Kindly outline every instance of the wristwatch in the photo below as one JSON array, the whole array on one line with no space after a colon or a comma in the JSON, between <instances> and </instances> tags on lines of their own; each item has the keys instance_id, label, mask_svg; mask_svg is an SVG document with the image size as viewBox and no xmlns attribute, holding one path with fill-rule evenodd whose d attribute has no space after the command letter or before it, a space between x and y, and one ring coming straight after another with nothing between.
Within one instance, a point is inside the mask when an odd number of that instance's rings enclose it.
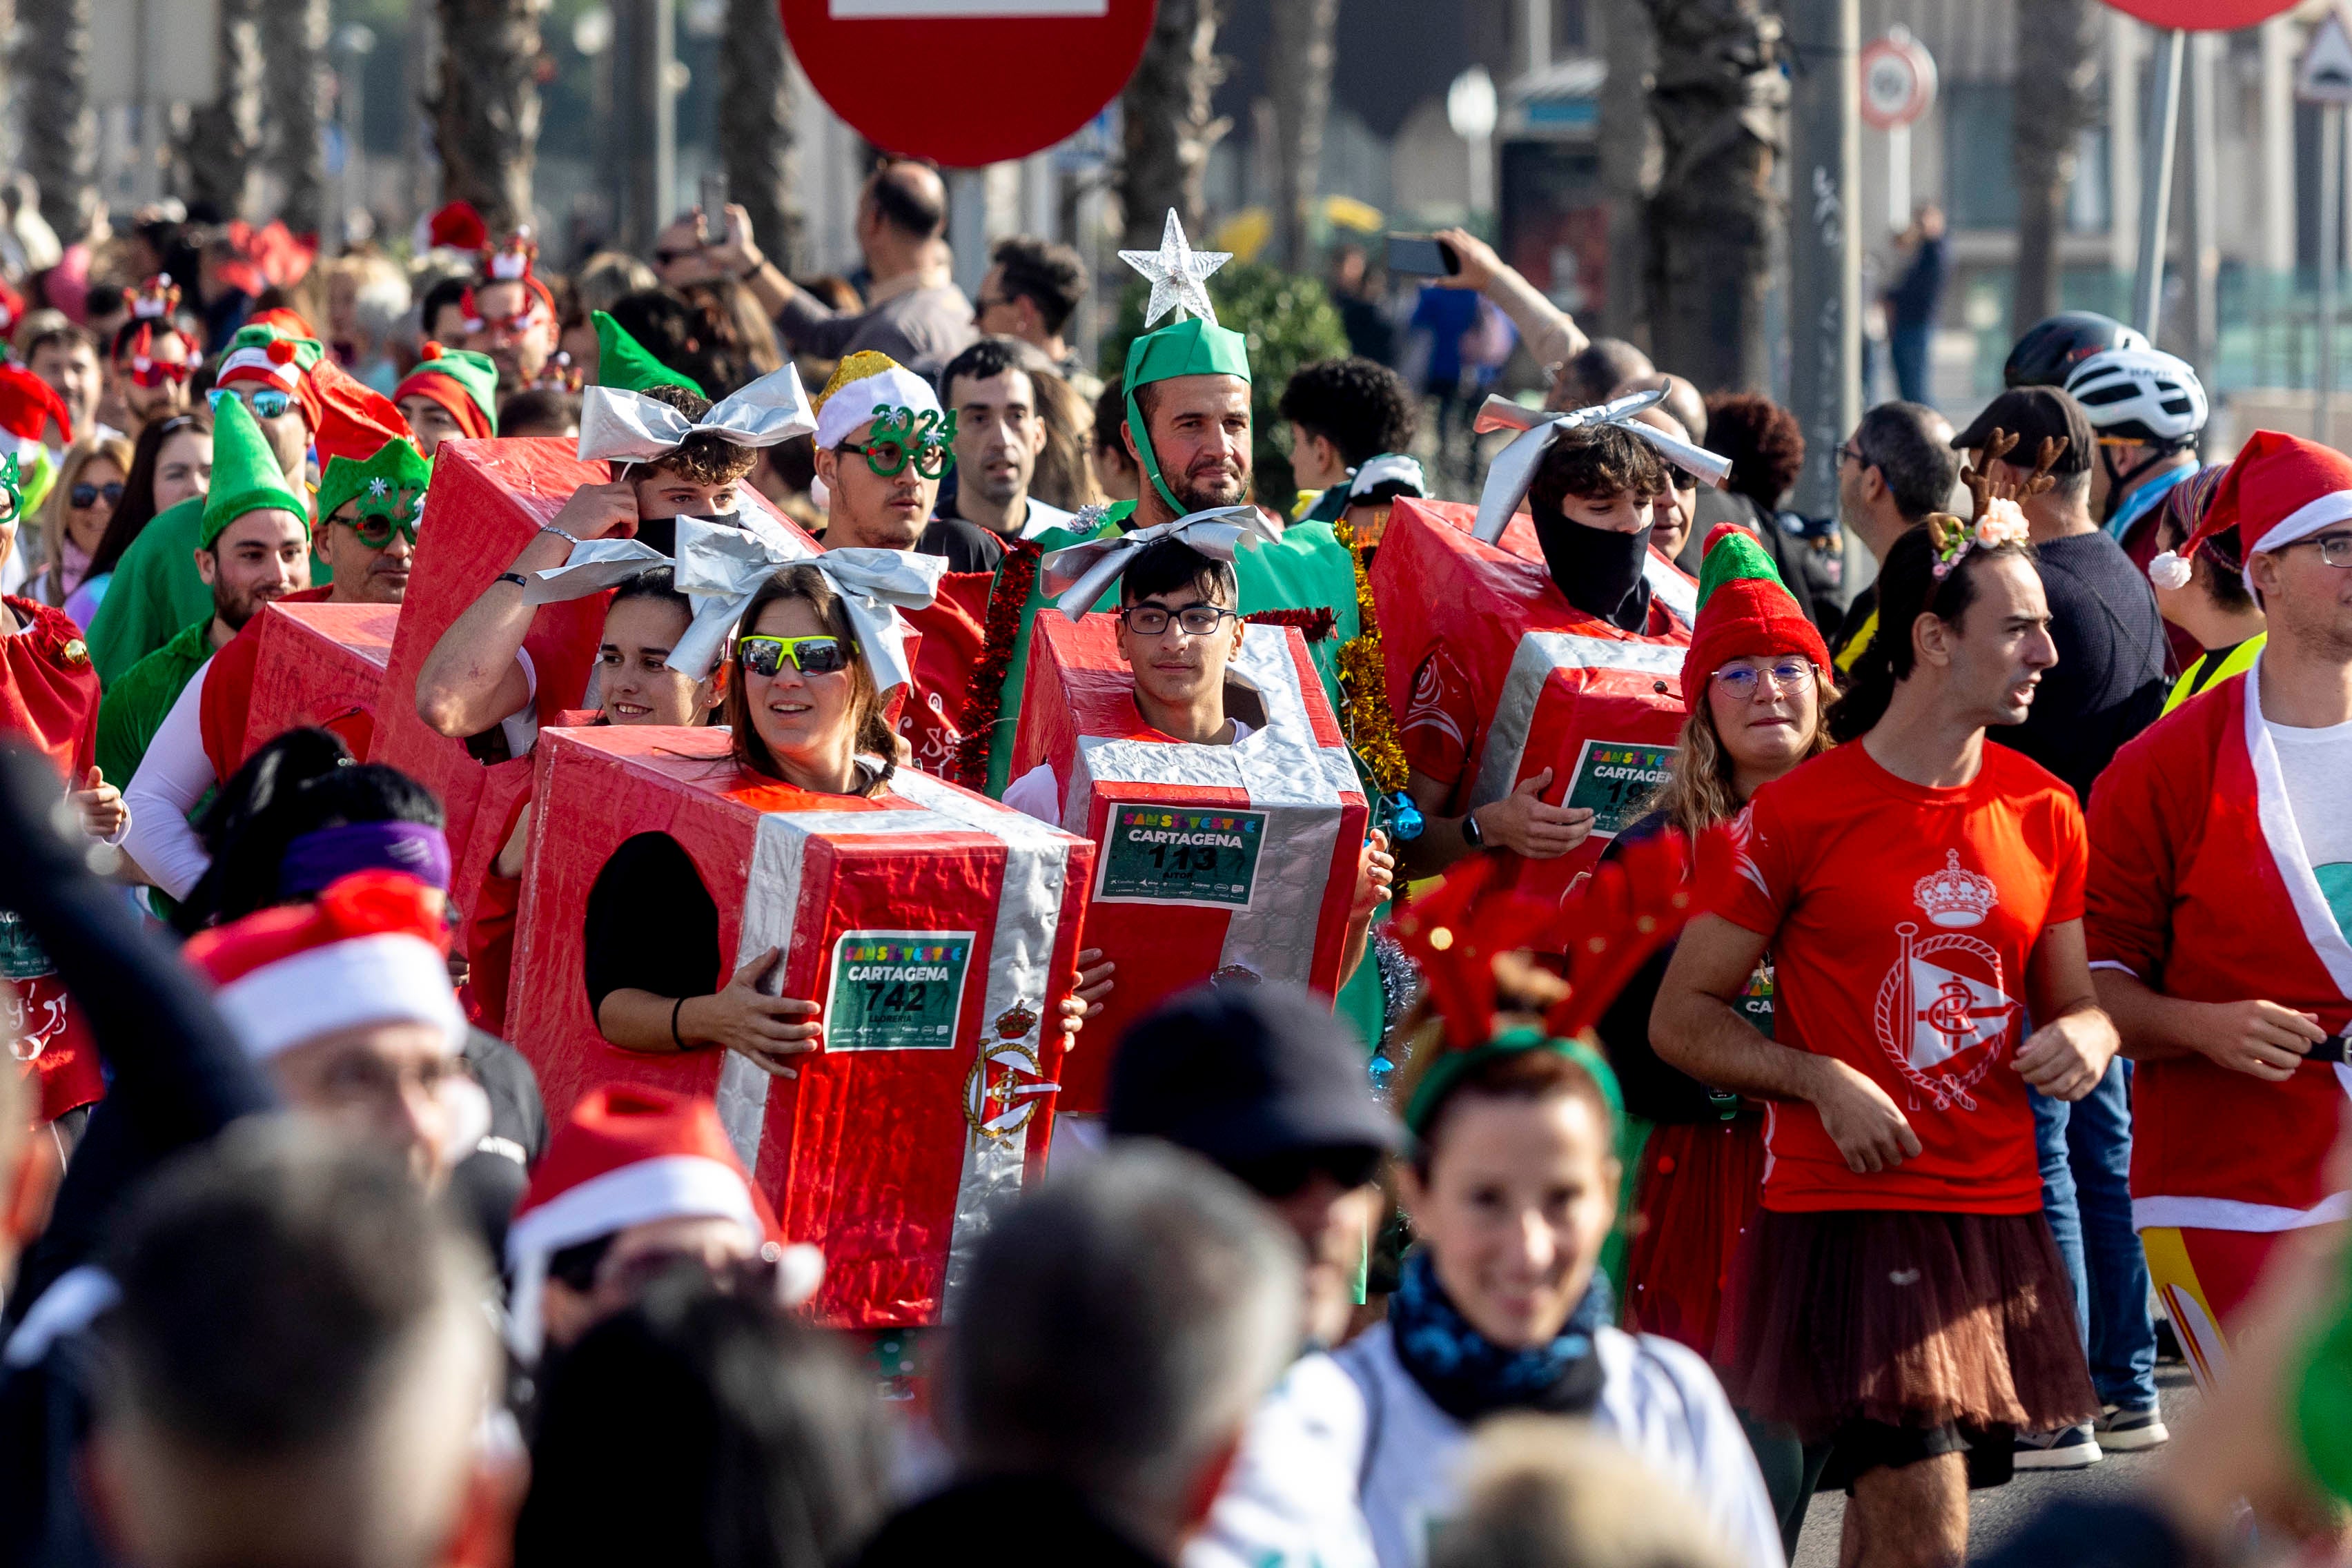
<instances>
[{"instance_id":1,"label":"wristwatch","mask_svg":"<svg viewBox=\"0 0 2352 1568\"><path fill-rule=\"evenodd\" d=\"M1462 820L1461 832L1464 839L1472 848L1484 848L1484 836L1480 826L1476 821L1474 814L1466 814Z\"/></svg>"}]
</instances>

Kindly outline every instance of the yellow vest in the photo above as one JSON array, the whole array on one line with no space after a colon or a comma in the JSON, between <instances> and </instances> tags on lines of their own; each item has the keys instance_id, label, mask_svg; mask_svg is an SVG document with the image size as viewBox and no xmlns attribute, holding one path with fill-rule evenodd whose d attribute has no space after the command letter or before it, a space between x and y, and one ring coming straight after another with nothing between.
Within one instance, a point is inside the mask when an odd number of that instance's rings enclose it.
<instances>
[{"instance_id":1,"label":"yellow vest","mask_svg":"<svg viewBox=\"0 0 2352 1568\"><path fill-rule=\"evenodd\" d=\"M2162 714L2168 714L2189 699L2214 687L2231 677L2242 674L2252 668L2266 639L2266 633L2258 633L2234 647L2221 661L2200 679L2200 673L2207 661L2202 658L2185 673L2174 686L2162 710Z\"/></svg>"},{"instance_id":2,"label":"yellow vest","mask_svg":"<svg viewBox=\"0 0 2352 1568\"><path fill-rule=\"evenodd\" d=\"M1874 605L1850 642L1834 657L1833 664L1841 675L1850 675L1855 662L1870 646L1878 627L1878 612Z\"/></svg>"}]
</instances>

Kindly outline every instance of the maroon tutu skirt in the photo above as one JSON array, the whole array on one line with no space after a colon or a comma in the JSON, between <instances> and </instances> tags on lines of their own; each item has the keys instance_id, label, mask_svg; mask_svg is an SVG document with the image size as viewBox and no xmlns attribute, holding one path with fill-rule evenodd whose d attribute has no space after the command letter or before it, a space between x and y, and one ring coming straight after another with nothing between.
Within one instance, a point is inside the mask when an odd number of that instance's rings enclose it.
<instances>
[{"instance_id":1,"label":"maroon tutu skirt","mask_svg":"<svg viewBox=\"0 0 2352 1568\"><path fill-rule=\"evenodd\" d=\"M1727 1121L1660 1125L1651 1133L1640 1163L1625 1264L1625 1325L1631 1331L1659 1334L1707 1356L1716 1345L1720 1304L1735 1258L1758 1209L1766 1155L1760 1115L1747 1113Z\"/></svg>"},{"instance_id":2,"label":"maroon tutu skirt","mask_svg":"<svg viewBox=\"0 0 2352 1568\"><path fill-rule=\"evenodd\" d=\"M1759 1211L1732 1270L1714 1358L1732 1404L1757 1417L1791 1425L1804 1442L1821 1441L1855 1420L1914 1428L1947 1426L2042 1432L2093 1420L2101 1412L2079 1341L2068 1278L2042 1214L1995 1215L1914 1211L1846 1211L1788 1214Z\"/></svg>"}]
</instances>

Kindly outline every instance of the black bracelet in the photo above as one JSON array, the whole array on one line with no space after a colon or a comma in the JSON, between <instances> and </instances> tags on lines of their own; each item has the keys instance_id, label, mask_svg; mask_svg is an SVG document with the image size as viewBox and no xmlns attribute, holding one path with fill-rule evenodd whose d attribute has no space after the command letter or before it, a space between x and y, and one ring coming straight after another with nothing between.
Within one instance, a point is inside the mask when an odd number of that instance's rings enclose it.
<instances>
[{"instance_id":1,"label":"black bracelet","mask_svg":"<svg viewBox=\"0 0 2352 1568\"><path fill-rule=\"evenodd\" d=\"M530 586L529 579L520 573L511 571L499 574L495 582L511 582L527 592Z\"/></svg>"},{"instance_id":2,"label":"black bracelet","mask_svg":"<svg viewBox=\"0 0 2352 1568\"><path fill-rule=\"evenodd\" d=\"M678 1051L683 1052L688 1049L680 1034L678 1025L679 1015L686 998L681 996L674 1001L673 1013L670 1026L675 1047Z\"/></svg>"}]
</instances>

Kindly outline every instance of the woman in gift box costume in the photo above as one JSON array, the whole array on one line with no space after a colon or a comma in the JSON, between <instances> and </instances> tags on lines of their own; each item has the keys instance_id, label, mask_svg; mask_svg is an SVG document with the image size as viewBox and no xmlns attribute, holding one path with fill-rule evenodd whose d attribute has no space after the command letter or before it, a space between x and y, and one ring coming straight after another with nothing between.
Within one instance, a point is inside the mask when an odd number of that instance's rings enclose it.
<instances>
[{"instance_id":1,"label":"woman in gift box costume","mask_svg":"<svg viewBox=\"0 0 2352 1568\"><path fill-rule=\"evenodd\" d=\"M743 603L724 675L734 764L752 780L782 783L814 795L873 798L884 794L897 770L897 748L884 708L890 691L909 677L892 606L928 602L943 562L897 551L840 550L772 572ZM646 834L625 842L600 872L588 901L584 977L599 1032L622 1048L656 1053L719 1047L737 1052L769 1074L793 1077L792 1058L814 1049L823 1034L816 1003L767 994L761 985L783 955L778 948L755 955L729 977L721 972L717 907L684 851L665 836ZM1065 1027L1075 1030L1087 1005L1076 998L1065 1004ZM672 657L695 658L691 645Z\"/></svg>"}]
</instances>

